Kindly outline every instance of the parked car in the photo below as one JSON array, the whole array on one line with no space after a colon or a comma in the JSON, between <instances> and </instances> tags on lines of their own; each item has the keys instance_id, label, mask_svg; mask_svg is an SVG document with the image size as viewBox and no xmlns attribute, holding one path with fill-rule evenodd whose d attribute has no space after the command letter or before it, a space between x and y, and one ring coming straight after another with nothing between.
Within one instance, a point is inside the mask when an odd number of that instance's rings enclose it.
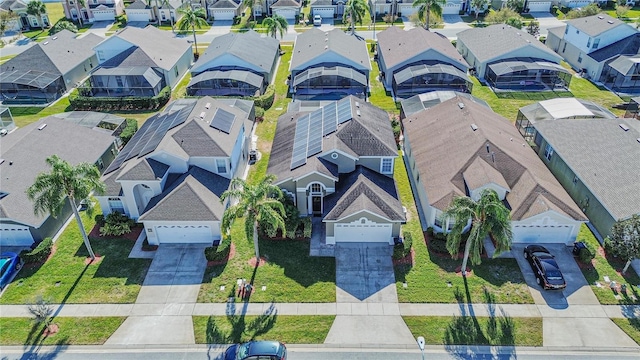
<instances>
[{"instance_id":1,"label":"parked car","mask_svg":"<svg viewBox=\"0 0 640 360\"><path fill-rule=\"evenodd\" d=\"M314 26L320 26L322 23L322 17L319 15L314 15L313 22Z\"/></svg>"},{"instance_id":2,"label":"parked car","mask_svg":"<svg viewBox=\"0 0 640 360\"><path fill-rule=\"evenodd\" d=\"M4 289L4 288L11 280L13 276L22 266L22 261L18 255L18 254L11 252L5 252L0 255L0 289Z\"/></svg>"},{"instance_id":3,"label":"parked car","mask_svg":"<svg viewBox=\"0 0 640 360\"><path fill-rule=\"evenodd\" d=\"M286 347L283 343L276 341L251 341L243 344L235 344L229 347L225 352L224 360L236 360L263 359L263 357L270 360L286 360Z\"/></svg>"},{"instance_id":4,"label":"parked car","mask_svg":"<svg viewBox=\"0 0 640 360\"><path fill-rule=\"evenodd\" d=\"M542 286L545 289L551 289L557 290L566 288L566 282L553 255L544 247L539 245L530 245L524 248L524 256L528 261L536 277L537 284Z\"/></svg>"}]
</instances>

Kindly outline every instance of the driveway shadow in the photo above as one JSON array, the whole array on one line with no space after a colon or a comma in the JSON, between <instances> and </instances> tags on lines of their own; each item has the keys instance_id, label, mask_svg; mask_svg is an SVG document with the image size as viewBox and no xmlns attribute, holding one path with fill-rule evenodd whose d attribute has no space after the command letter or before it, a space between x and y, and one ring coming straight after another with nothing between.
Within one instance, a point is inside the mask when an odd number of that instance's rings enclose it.
<instances>
[{"instance_id":1,"label":"driveway shadow","mask_svg":"<svg viewBox=\"0 0 640 360\"><path fill-rule=\"evenodd\" d=\"M381 294L385 301L382 302L391 302L394 300L387 297L394 296L397 302L397 293L395 293L395 276L391 256L391 248L388 244L365 243L341 243L336 245L335 258L336 256L336 286L343 291L361 301L366 299L384 290L392 288L388 285L393 285L393 294Z\"/></svg>"}]
</instances>

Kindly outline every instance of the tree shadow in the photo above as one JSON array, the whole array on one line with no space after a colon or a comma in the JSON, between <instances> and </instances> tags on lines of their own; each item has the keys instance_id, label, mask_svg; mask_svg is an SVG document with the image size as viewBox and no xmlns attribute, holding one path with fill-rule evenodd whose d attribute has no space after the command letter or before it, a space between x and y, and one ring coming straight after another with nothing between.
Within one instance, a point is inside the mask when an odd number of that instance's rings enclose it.
<instances>
[{"instance_id":1,"label":"tree shadow","mask_svg":"<svg viewBox=\"0 0 640 360\"><path fill-rule=\"evenodd\" d=\"M115 239L90 239L91 244L95 253L104 256L97 265L89 265L98 267L93 276L95 277L114 278L126 278L125 285L142 285L148 270L151 264L152 259L130 259L128 256L135 243L128 239L117 238ZM88 257L88 252L82 243L75 254L79 257Z\"/></svg>"},{"instance_id":2,"label":"tree shadow","mask_svg":"<svg viewBox=\"0 0 640 360\"><path fill-rule=\"evenodd\" d=\"M61 353L68 348L68 337L61 338L56 341L52 348L48 346L46 352L41 352L43 344L46 339L44 332L45 328L44 324L37 324L33 325L36 329L40 328L38 335L35 339L31 339L30 343L26 343L23 355L18 359L23 360L53 360ZM3 357L3 360L9 358ZM42 325L42 329L41 327L37 325Z\"/></svg>"},{"instance_id":3,"label":"tree shadow","mask_svg":"<svg viewBox=\"0 0 640 360\"><path fill-rule=\"evenodd\" d=\"M262 255L267 258L269 263L275 264L283 268L285 276L295 281L303 287L308 287L316 283L323 282L335 282L335 259L324 257L313 257L309 256L310 248L310 241L288 240L263 240L260 244Z\"/></svg>"}]
</instances>

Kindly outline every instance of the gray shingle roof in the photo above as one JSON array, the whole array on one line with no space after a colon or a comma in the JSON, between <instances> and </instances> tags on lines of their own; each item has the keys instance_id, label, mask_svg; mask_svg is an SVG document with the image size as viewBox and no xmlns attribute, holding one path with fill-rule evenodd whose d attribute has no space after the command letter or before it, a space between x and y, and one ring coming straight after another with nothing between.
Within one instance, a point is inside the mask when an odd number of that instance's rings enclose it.
<instances>
[{"instance_id":1,"label":"gray shingle roof","mask_svg":"<svg viewBox=\"0 0 640 360\"><path fill-rule=\"evenodd\" d=\"M300 3L294 0L278 0L272 5L271 6L272 8L276 7L300 7L301 5Z\"/></svg>"},{"instance_id":2,"label":"gray shingle roof","mask_svg":"<svg viewBox=\"0 0 640 360\"><path fill-rule=\"evenodd\" d=\"M300 67L323 55L327 51L332 52L349 60L356 64L358 69L367 71L371 69L369 54L364 39L349 35L340 29L336 29L326 32L315 28L298 35L296 39L293 51L290 68L292 70L302 70Z\"/></svg>"},{"instance_id":3,"label":"gray shingle roof","mask_svg":"<svg viewBox=\"0 0 640 360\"><path fill-rule=\"evenodd\" d=\"M532 47L548 54L550 59L556 59L560 63L561 57L548 48L525 30L520 30L504 24L497 24L482 28L469 29L458 33L458 41L461 41L476 58L480 62L485 62L525 47Z\"/></svg>"},{"instance_id":4,"label":"gray shingle roof","mask_svg":"<svg viewBox=\"0 0 640 360\"><path fill-rule=\"evenodd\" d=\"M590 36L597 36L605 32L615 28L622 25L627 26L625 23L608 15L605 13L601 13L596 15L592 16L574 19L568 21L567 23L579 30Z\"/></svg>"},{"instance_id":5,"label":"gray shingle roof","mask_svg":"<svg viewBox=\"0 0 640 360\"><path fill-rule=\"evenodd\" d=\"M191 51L192 47L185 38L176 38L171 32L160 30L153 26L148 26L143 29L135 27L127 27L118 32L114 35L138 47L161 68L168 70L172 69L178 61L187 51Z\"/></svg>"},{"instance_id":6,"label":"gray shingle roof","mask_svg":"<svg viewBox=\"0 0 640 360\"><path fill-rule=\"evenodd\" d=\"M150 158L141 158L130 161L125 165L116 180L156 180L164 176L169 168L169 166Z\"/></svg>"},{"instance_id":7,"label":"gray shingle roof","mask_svg":"<svg viewBox=\"0 0 640 360\"><path fill-rule=\"evenodd\" d=\"M245 33L237 33L233 32L223 35L214 38L205 52L194 65L191 71L197 73L207 70L206 66L210 62L226 54L230 54L242 60L259 67L265 73L269 73L273 67L273 63L279 50L279 41L271 37L264 37L252 30ZM235 62L223 65L238 66Z\"/></svg>"},{"instance_id":8,"label":"gray shingle roof","mask_svg":"<svg viewBox=\"0 0 640 360\"><path fill-rule=\"evenodd\" d=\"M237 9L239 6L239 4L233 1L229 0L220 0L215 3L214 4L209 6L210 8L219 9Z\"/></svg>"},{"instance_id":9,"label":"gray shingle roof","mask_svg":"<svg viewBox=\"0 0 640 360\"><path fill-rule=\"evenodd\" d=\"M101 68L122 67L158 67L158 64L152 59L140 48L136 46L133 46L128 49L118 54L101 64Z\"/></svg>"},{"instance_id":10,"label":"gray shingle roof","mask_svg":"<svg viewBox=\"0 0 640 360\"><path fill-rule=\"evenodd\" d=\"M27 8L27 3L22 0L5 0L0 3L0 9L8 11L14 11L25 9Z\"/></svg>"},{"instance_id":11,"label":"gray shingle roof","mask_svg":"<svg viewBox=\"0 0 640 360\"><path fill-rule=\"evenodd\" d=\"M324 6L333 5L333 0L313 0L310 5L311 9L312 8L316 6Z\"/></svg>"},{"instance_id":12,"label":"gray shingle roof","mask_svg":"<svg viewBox=\"0 0 640 360\"><path fill-rule=\"evenodd\" d=\"M588 54L588 56L599 62L607 60L619 55L636 55L640 50L640 32L633 35L620 40L607 46L597 50Z\"/></svg>"},{"instance_id":13,"label":"gray shingle roof","mask_svg":"<svg viewBox=\"0 0 640 360\"><path fill-rule=\"evenodd\" d=\"M432 49L447 57L454 66L467 70L469 66L466 62L447 38L419 27L406 31L395 26L391 26L377 34L378 44L378 52L388 69Z\"/></svg>"},{"instance_id":14,"label":"gray shingle roof","mask_svg":"<svg viewBox=\"0 0 640 360\"><path fill-rule=\"evenodd\" d=\"M409 141L414 159L432 206L444 211L449 204L454 195L462 196L466 194L463 174L479 157L499 172L511 189L506 198L512 210L512 219L521 220L538 198L538 195L543 194L569 217L578 220L587 220L584 215L537 155L522 139L518 131L511 122L486 107L462 97L456 97L440 104L407 117L403 122L406 137ZM474 124L479 128L473 132L470 124ZM491 152L494 156L496 162L492 161ZM461 110L459 103L465 104ZM485 149L488 143L490 152Z\"/></svg>"},{"instance_id":15,"label":"gray shingle roof","mask_svg":"<svg viewBox=\"0 0 640 360\"><path fill-rule=\"evenodd\" d=\"M150 9L150 8L145 1L141 0L137 0L135 1L125 8L125 10L132 9Z\"/></svg>"},{"instance_id":16,"label":"gray shingle roof","mask_svg":"<svg viewBox=\"0 0 640 360\"><path fill-rule=\"evenodd\" d=\"M0 200L0 207L7 218L37 227L48 217L34 215L32 202L27 198L25 191L33 182L40 172L49 171L50 167L45 163L45 159L54 154L74 165L83 162L95 163L109 148L116 139L107 132L96 130L75 124L69 121L49 118L43 119L16 130L0 139L0 158L5 160L0 166L0 172L3 178L0 182L0 191L10 194ZM46 122L47 126L42 130L37 129Z\"/></svg>"},{"instance_id":17,"label":"gray shingle roof","mask_svg":"<svg viewBox=\"0 0 640 360\"><path fill-rule=\"evenodd\" d=\"M540 122L534 125L537 131L550 143L554 150L573 171L598 199L612 215L615 219L624 219L634 214L640 213L640 182L637 177L640 172L640 144L636 138L640 138L640 132L631 125L629 131L623 131L619 124L632 125L627 122L633 120L613 119L567 120Z\"/></svg>"}]
</instances>

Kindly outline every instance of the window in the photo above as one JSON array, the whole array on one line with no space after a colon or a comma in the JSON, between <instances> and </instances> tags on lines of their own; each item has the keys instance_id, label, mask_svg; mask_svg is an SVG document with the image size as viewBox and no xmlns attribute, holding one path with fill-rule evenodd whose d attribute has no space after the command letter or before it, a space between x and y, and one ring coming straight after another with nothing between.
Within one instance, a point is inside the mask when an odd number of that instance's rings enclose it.
<instances>
[{"instance_id":1,"label":"window","mask_svg":"<svg viewBox=\"0 0 640 360\"><path fill-rule=\"evenodd\" d=\"M227 162L223 159L216 159L216 163L217 171L218 173L223 174L227 172L226 163Z\"/></svg>"},{"instance_id":2,"label":"window","mask_svg":"<svg viewBox=\"0 0 640 360\"><path fill-rule=\"evenodd\" d=\"M442 228L442 220L440 216L438 215L436 215L434 223L434 225L440 228Z\"/></svg>"},{"instance_id":3,"label":"window","mask_svg":"<svg viewBox=\"0 0 640 360\"><path fill-rule=\"evenodd\" d=\"M587 44L587 48L589 48L591 44L591 38L589 38Z\"/></svg>"},{"instance_id":4,"label":"window","mask_svg":"<svg viewBox=\"0 0 640 360\"><path fill-rule=\"evenodd\" d=\"M600 39L598 38L597 37L594 41L593 45L592 46L593 49L597 49L598 48Z\"/></svg>"},{"instance_id":5,"label":"window","mask_svg":"<svg viewBox=\"0 0 640 360\"><path fill-rule=\"evenodd\" d=\"M562 52L564 53L566 49L567 43L565 42L563 46Z\"/></svg>"},{"instance_id":6,"label":"window","mask_svg":"<svg viewBox=\"0 0 640 360\"><path fill-rule=\"evenodd\" d=\"M572 182L574 185L577 184L578 179L577 174L576 176L575 174Z\"/></svg>"},{"instance_id":7,"label":"window","mask_svg":"<svg viewBox=\"0 0 640 360\"><path fill-rule=\"evenodd\" d=\"M381 173L386 174L391 174L393 171L393 159L391 158L383 158L381 162Z\"/></svg>"},{"instance_id":8,"label":"window","mask_svg":"<svg viewBox=\"0 0 640 360\"><path fill-rule=\"evenodd\" d=\"M319 184L317 183L315 183L311 185L311 192L314 193L321 193L322 191L322 186Z\"/></svg>"},{"instance_id":9,"label":"window","mask_svg":"<svg viewBox=\"0 0 640 360\"><path fill-rule=\"evenodd\" d=\"M108 198L108 202L111 212L118 212L123 214L125 213L123 204L120 198Z\"/></svg>"},{"instance_id":10,"label":"window","mask_svg":"<svg viewBox=\"0 0 640 360\"><path fill-rule=\"evenodd\" d=\"M104 163L102 159L103 158L98 159L97 164L97 165L99 169L103 169L104 167Z\"/></svg>"},{"instance_id":11,"label":"window","mask_svg":"<svg viewBox=\"0 0 640 360\"><path fill-rule=\"evenodd\" d=\"M176 78L177 77L179 76L179 72L177 67L176 65L174 69L175 73Z\"/></svg>"},{"instance_id":12,"label":"window","mask_svg":"<svg viewBox=\"0 0 640 360\"><path fill-rule=\"evenodd\" d=\"M106 60L104 58L104 54L103 50L98 50L96 51L97 57L100 60L98 61L102 61Z\"/></svg>"},{"instance_id":13,"label":"window","mask_svg":"<svg viewBox=\"0 0 640 360\"><path fill-rule=\"evenodd\" d=\"M553 156L554 151L550 144L546 144L545 149L545 155L544 155L547 160L551 160L552 154Z\"/></svg>"},{"instance_id":14,"label":"window","mask_svg":"<svg viewBox=\"0 0 640 360\"><path fill-rule=\"evenodd\" d=\"M582 62L582 53L580 53L577 60L579 64L580 63Z\"/></svg>"}]
</instances>

